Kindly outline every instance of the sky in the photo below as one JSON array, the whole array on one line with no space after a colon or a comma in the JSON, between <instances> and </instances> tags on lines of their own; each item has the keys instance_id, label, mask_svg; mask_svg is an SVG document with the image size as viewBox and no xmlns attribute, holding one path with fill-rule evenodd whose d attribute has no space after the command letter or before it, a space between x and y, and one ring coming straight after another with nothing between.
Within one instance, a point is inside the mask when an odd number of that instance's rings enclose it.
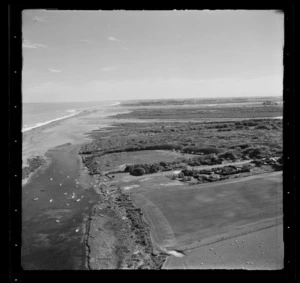
<instances>
[{"instance_id":1,"label":"sky","mask_svg":"<svg viewBox=\"0 0 300 283\"><path fill-rule=\"evenodd\" d=\"M276 11L246 11L240 10L200 11L82 11L24 10L22 16L22 52L23 56L22 89L23 102L55 102L142 99L195 98L251 96L281 96L283 87L283 78L284 14Z\"/></svg>"}]
</instances>

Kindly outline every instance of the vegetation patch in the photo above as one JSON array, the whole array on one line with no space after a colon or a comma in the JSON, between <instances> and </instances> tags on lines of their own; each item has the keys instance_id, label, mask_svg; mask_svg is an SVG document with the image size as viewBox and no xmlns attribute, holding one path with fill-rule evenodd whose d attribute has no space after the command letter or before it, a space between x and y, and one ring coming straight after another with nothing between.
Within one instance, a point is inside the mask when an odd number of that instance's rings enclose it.
<instances>
[{"instance_id":1,"label":"vegetation patch","mask_svg":"<svg viewBox=\"0 0 300 283\"><path fill-rule=\"evenodd\" d=\"M22 179L25 179L29 177L30 173L31 173L35 171L41 166L45 163L45 160L43 156L34 156L34 157L27 159L28 166L23 167L22 170Z\"/></svg>"}]
</instances>

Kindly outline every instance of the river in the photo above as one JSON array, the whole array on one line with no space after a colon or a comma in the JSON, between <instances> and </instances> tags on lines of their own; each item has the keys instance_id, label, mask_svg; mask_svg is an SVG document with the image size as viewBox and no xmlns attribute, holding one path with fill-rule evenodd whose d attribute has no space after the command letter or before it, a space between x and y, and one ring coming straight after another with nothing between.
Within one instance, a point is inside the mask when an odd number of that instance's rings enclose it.
<instances>
[{"instance_id":1,"label":"river","mask_svg":"<svg viewBox=\"0 0 300 283\"><path fill-rule=\"evenodd\" d=\"M21 256L22 266L24 270L82 270L87 269L85 265L85 228L86 222L90 215L92 207L99 201L99 196L94 192L92 180L84 171L78 152L79 145L67 145L62 147L49 150L46 155L51 161L49 166L40 169L22 189L22 252Z\"/></svg>"}]
</instances>

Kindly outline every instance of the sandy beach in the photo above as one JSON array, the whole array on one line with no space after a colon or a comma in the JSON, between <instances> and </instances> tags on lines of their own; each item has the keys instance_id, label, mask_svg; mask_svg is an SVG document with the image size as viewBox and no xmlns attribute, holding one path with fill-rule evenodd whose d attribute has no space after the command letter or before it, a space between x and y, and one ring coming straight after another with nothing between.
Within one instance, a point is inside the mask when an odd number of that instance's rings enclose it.
<instances>
[{"instance_id":1,"label":"sandy beach","mask_svg":"<svg viewBox=\"0 0 300 283\"><path fill-rule=\"evenodd\" d=\"M44 156L48 149L67 143L79 145L90 141L90 138L85 134L103 127L110 126L114 121L114 119L109 119L109 115L113 115L117 113L127 113L126 109L115 107L102 111L104 110L96 111L97 110L88 111L57 121L30 130L23 133L22 150L22 167L27 166L27 159L36 156ZM46 166L49 165L50 160L46 158ZM26 179L22 181L23 186L28 180Z\"/></svg>"}]
</instances>

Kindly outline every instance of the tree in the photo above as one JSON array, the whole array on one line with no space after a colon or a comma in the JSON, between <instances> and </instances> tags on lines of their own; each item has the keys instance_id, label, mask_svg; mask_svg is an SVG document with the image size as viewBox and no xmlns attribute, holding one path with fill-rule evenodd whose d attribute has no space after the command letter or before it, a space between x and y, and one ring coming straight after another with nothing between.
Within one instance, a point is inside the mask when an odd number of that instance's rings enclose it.
<instances>
[{"instance_id":1,"label":"tree","mask_svg":"<svg viewBox=\"0 0 300 283\"><path fill-rule=\"evenodd\" d=\"M131 172L132 175L136 176L140 176L145 174L146 172L144 168L140 167L135 167Z\"/></svg>"},{"instance_id":2,"label":"tree","mask_svg":"<svg viewBox=\"0 0 300 283\"><path fill-rule=\"evenodd\" d=\"M125 169L123 170L126 172L132 172L134 168L134 165L126 165Z\"/></svg>"}]
</instances>

